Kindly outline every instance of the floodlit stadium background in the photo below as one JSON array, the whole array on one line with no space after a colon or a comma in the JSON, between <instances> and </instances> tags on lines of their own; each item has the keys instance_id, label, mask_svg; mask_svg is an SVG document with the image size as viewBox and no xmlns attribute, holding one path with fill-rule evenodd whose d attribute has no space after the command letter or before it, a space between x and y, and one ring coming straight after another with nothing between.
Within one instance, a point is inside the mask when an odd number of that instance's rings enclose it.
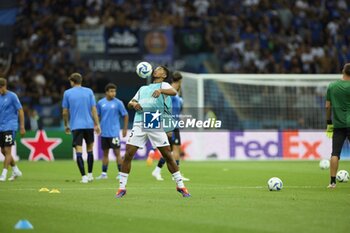
<instances>
[{"instance_id":1,"label":"floodlit stadium background","mask_svg":"<svg viewBox=\"0 0 350 233\"><path fill-rule=\"evenodd\" d=\"M17 137L13 153L24 176L13 182L0 182L0 232L15 232L14 227L21 219L30 222L34 228L33 232L101 232L164 233L193 232L214 233L219 232L280 233L306 232L311 233L348 232L350 228L349 209L349 183L337 183L336 190L326 190L330 171L319 169L319 159L330 157L331 141L325 134L326 125L324 108L326 87L332 81L341 78L341 67L350 61L350 2L345 0L241 0L17 0L0 0L0 75L8 79L10 89L18 95L25 111L27 135L23 138ZM80 72L84 78L83 85L93 89L97 100L103 97L105 84L112 82L118 86L117 97L127 104L141 85L150 81L136 77L135 68L140 61L149 61L153 66L167 65L171 71L180 70L184 76L181 94L184 100L183 115L205 120L210 116L222 121L222 129L185 129L181 130L183 158L180 164L181 172L192 181L184 183L193 197L184 199L176 191L170 174L163 168L164 182L156 181L151 174L156 162L146 158L152 146L148 144L137 152L128 183L128 194L120 200L114 197L119 184L115 178L117 171L115 162L110 162L108 173L109 179L80 184L80 175L75 163L71 136L64 133L61 104L63 92L70 86L66 78L73 72ZM283 190L271 193L266 187L268 180L276 175L283 181ZM94 176L100 175L102 152L96 134ZM350 148L347 142L343 148L339 168L349 171ZM132 125L134 111L129 111L129 131ZM121 151L123 155L127 138L122 138ZM47 189L55 193L38 192ZM110 161L116 158L110 154Z\"/></svg>"},{"instance_id":2,"label":"floodlit stadium background","mask_svg":"<svg viewBox=\"0 0 350 233\"><path fill-rule=\"evenodd\" d=\"M146 60L154 65L165 64L173 71L180 70L186 73L181 94L184 98L184 112L204 120L207 112L212 111L223 123L221 132L184 132L183 137L186 144L186 159L201 160L210 159L268 159L272 158L307 159L328 158L330 150L330 142L324 135L324 94L329 82L338 78L342 66L350 60L350 39L349 4L345 1L239 1L211 1L207 0L185 1L149 1L97 0L17 1L3 0L0 4L0 61L1 73L8 78L10 89L17 93L24 107L26 118L27 137L39 137L38 129L45 130L46 137L60 139L60 143L53 150L53 155L40 156L35 159L52 159L71 158L69 139L62 133L61 102L63 91L69 87L67 80L68 74L77 71L84 75L84 85L93 88L97 99L103 97L103 88L109 81L118 85L117 97L126 104L141 85L148 81L136 77L135 67L138 62ZM31 150L23 140L17 139L17 154L23 159L33 159L30 155ZM137 158L145 158L149 149L149 144L145 151L139 151ZM100 150L97 145L95 156L101 158ZM130 111L129 129L133 118L133 111ZM202 76L197 73L218 75ZM233 136L236 132L241 136Z\"/></svg>"}]
</instances>

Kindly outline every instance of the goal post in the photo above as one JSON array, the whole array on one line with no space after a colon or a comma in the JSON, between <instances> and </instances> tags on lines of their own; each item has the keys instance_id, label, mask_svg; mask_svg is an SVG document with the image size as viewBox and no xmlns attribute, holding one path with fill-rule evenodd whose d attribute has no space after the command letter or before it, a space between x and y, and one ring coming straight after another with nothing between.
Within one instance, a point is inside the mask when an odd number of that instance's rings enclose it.
<instances>
[{"instance_id":1,"label":"goal post","mask_svg":"<svg viewBox=\"0 0 350 233\"><path fill-rule=\"evenodd\" d=\"M326 90L330 82L340 79L342 75L326 74L319 75L299 74L197 74L182 72L183 77L182 86L182 94L184 102L183 114L191 114L198 118L205 119L208 111L214 112L218 120L222 120L224 129L232 130L239 129L324 129L325 125L325 109L324 111Z\"/></svg>"}]
</instances>

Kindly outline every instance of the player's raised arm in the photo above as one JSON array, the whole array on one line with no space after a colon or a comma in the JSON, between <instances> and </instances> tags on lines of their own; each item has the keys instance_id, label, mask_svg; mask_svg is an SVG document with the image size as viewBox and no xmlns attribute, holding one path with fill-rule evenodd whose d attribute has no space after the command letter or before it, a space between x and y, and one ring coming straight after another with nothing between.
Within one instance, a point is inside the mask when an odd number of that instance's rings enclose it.
<instances>
[{"instance_id":1,"label":"player's raised arm","mask_svg":"<svg viewBox=\"0 0 350 233\"><path fill-rule=\"evenodd\" d=\"M142 110L142 106L139 103L140 97L140 93L142 86L137 92L134 97L130 100L127 106L130 109L136 109L134 110L138 111Z\"/></svg>"},{"instance_id":2,"label":"player's raised arm","mask_svg":"<svg viewBox=\"0 0 350 233\"><path fill-rule=\"evenodd\" d=\"M161 89L155 90L152 96L156 98L160 96L162 94L164 94L170 96L174 96L178 93L177 92L173 87L168 88L170 89Z\"/></svg>"},{"instance_id":3,"label":"player's raised arm","mask_svg":"<svg viewBox=\"0 0 350 233\"><path fill-rule=\"evenodd\" d=\"M130 101L129 102L127 106L129 109L135 109L137 111L143 110L142 109L141 105L136 101L138 100L133 99Z\"/></svg>"}]
</instances>

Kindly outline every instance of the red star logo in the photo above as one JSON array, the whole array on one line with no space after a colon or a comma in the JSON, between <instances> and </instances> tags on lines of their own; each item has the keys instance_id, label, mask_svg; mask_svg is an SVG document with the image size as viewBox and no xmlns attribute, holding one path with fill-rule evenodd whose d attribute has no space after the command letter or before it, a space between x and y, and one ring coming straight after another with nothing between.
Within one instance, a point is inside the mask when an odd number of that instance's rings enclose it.
<instances>
[{"instance_id":1,"label":"red star logo","mask_svg":"<svg viewBox=\"0 0 350 233\"><path fill-rule=\"evenodd\" d=\"M62 138L48 138L45 131L43 130L37 130L35 138L25 138L21 139L21 142L27 147L31 150L29 157L30 162L31 161L36 161L40 159L42 159L47 161L51 161L55 160L53 155L52 150L56 147L62 142Z\"/></svg>"}]
</instances>

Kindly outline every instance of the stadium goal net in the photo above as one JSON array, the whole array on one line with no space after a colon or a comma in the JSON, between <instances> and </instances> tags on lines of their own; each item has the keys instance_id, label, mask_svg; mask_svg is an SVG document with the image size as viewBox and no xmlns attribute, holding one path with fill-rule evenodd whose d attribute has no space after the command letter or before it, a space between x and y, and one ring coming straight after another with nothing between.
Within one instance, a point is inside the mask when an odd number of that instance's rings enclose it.
<instances>
[{"instance_id":1,"label":"stadium goal net","mask_svg":"<svg viewBox=\"0 0 350 233\"><path fill-rule=\"evenodd\" d=\"M183 72L182 95L184 102L183 114L190 114L196 117L204 119L208 117L215 117L222 122L222 128L230 130L241 129L325 129L325 102L326 90L329 83L342 77L339 75L311 75L289 74L196 74Z\"/></svg>"}]
</instances>

